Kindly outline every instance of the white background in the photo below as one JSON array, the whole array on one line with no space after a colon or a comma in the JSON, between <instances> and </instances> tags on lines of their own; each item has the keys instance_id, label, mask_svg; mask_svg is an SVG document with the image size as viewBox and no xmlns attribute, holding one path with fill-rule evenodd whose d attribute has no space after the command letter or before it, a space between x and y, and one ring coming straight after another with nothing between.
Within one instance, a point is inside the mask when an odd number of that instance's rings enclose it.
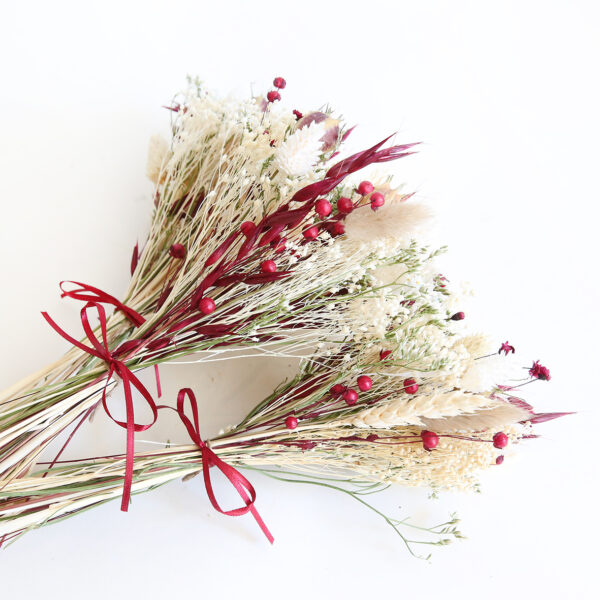
<instances>
[{"instance_id":1,"label":"white background","mask_svg":"<svg viewBox=\"0 0 600 600\"><path fill-rule=\"evenodd\" d=\"M412 559L392 532L374 515L336 492L284 484L253 475L260 511L277 538L270 548L250 517L232 519L213 512L198 478L137 497L129 514L121 514L116 502L61 524L33 532L0 554L0 594L7 598L178 598L195 597L300 598L377 597L458 598L595 597L598 526L597 390L599 273L598 269L599 9L593 1L415 2L194 2L4 2L1 23L0 171L2 186L0 228L0 386L5 386L59 356L67 346L43 321L38 311L46 309L67 328L77 329L77 305L58 299L58 280L80 279L119 295L126 288L131 247L147 231L151 186L143 177L148 136L167 129L166 105L190 72L224 93L265 91L276 74L288 79L283 102L304 110L330 103L357 127L350 144L355 151L397 130L399 141L425 141L419 154L392 167L438 213L441 241L450 245L448 274L471 282L479 295L467 314L471 324L515 345L525 365L538 358L552 370L552 382L530 385L526 394L541 411L568 410L579 414L538 427L544 437L521 448L520 456L489 472L480 495L446 494L434 502L424 493L396 488L372 499L380 508L428 523L457 509L468 540L435 551L432 563ZM208 435L239 418L290 366L257 359L212 368L164 367L168 397L184 384L203 391L203 433ZM86 454L106 445L119 450L125 440L100 417L77 441L76 451ZM175 419L146 438L184 440Z\"/></svg>"}]
</instances>

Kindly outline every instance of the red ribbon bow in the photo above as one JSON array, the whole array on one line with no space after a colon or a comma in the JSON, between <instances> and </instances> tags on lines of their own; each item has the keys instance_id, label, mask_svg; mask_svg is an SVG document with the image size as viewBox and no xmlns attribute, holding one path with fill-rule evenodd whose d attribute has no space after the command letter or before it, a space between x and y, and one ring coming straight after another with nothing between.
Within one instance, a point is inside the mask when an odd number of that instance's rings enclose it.
<instances>
[{"instance_id":1,"label":"red ribbon bow","mask_svg":"<svg viewBox=\"0 0 600 600\"><path fill-rule=\"evenodd\" d=\"M132 321L137 315L137 320L143 322L143 317L117 300L113 297L90 286L73 282L81 286L81 290L70 292L63 290L63 295L87 301L80 312L82 325L91 346L86 345L68 334L54 322L46 312L42 312L43 317L57 333L81 350L104 361L108 366L107 381L102 394L102 404L107 415L118 425L127 430L126 468L125 473L121 510L127 512L130 499L133 476L135 432L145 431L157 421L158 409L151 395L141 382L122 361L115 359L108 348L106 312L100 302L106 302L114 305L125 313ZM115 374L122 378L124 388L126 408L126 421L119 421L113 417L107 405L106 398L106 388L111 378ZM152 412L153 416L152 422L146 425L136 424L135 419L132 392L132 386L137 389L146 401ZM96 308L100 324L102 341L98 340L89 321L87 312L89 308ZM88 296L82 293L90 290L95 296Z\"/></svg>"},{"instance_id":2,"label":"red ribbon bow","mask_svg":"<svg viewBox=\"0 0 600 600\"><path fill-rule=\"evenodd\" d=\"M208 496L212 505L219 513L230 516L240 516L250 512L271 544L273 544L274 539L255 507L256 493L252 485L241 473L218 457L214 451L202 440L200 433L197 401L193 391L189 388L183 388L178 393L176 409L165 405L158 406L159 409L167 408L176 411L187 430L192 440L202 451L202 462L204 482ZM230 510L223 510L217 500L214 492L210 475L211 466L216 466L232 484L238 492L246 506ZM187 396L189 399L192 411L193 423L185 413L185 400Z\"/></svg>"},{"instance_id":3,"label":"red ribbon bow","mask_svg":"<svg viewBox=\"0 0 600 600\"><path fill-rule=\"evenodd\" d=\"M59 285L62 292L61 298L67 297L91 303L102 303L114 305L116 309L122 311L135 326L139 327L145 322L145 318L137 312L124 304L113 296L95 287L82 283L74 281L61 281ZM63 285L69 283L80 286L78 289L70 290L64 290Z\"/></svg>"}]
</instances>

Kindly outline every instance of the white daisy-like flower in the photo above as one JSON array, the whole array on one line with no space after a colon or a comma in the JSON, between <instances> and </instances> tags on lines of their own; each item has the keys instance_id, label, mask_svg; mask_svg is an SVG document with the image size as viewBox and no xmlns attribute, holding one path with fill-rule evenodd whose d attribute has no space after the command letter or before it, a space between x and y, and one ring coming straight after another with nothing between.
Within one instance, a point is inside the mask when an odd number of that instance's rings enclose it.
<instances>
[{"instance_id":1,"label":"white daisy-like flower","mask_svg":"<svg viewBox=\"0 0 600 600\"><path fill-rule=\"evenodd\" d=\"M318 161L323 143L321 140L324 134L324 125L321 123L314 123L309 126L298 130L287 138L279 147L276 152L274 163L279 170L290 176L299 176L306 175Z\"/></svg>"}]
</instances>

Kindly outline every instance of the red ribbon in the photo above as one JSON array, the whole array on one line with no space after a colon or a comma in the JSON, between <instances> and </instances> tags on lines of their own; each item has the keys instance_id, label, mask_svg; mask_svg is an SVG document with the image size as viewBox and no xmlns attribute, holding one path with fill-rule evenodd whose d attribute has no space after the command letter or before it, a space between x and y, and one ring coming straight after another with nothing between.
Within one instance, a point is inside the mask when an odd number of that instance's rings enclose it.
<instances>
[{"instance_id":1,"label":"red ribbon","mask_svg":"<svg viewBox=\"0 0 600 600\"><path fill-rule=\"evenodd\" d=\"M123 362L115 359L108 348L106 312L99 301L114 304L119 310L123 310L129 318L136 315L143 321L142 317L111 296L90 286L74 282L83 289L70 292L63 291L63 295L87 301L80 312L82 325L91 346L86 345L68 334L54 322L46 312L42 312L43 317L58 334L78 348L89 354L102 360L108 365L107 381L102 394L102 404L107 415L118 425L127 430L127 440L126 465L121 510L127 512L130 499L133 476L135 432L145 431L157 421L158 409L151 395L140 381ZM117 375L122 379L124 388L126 408L126 421L119 421L113 417L107 405L106 398L106 388L113 375ZM153 418L152 422L146 425L136 424L135 419L132 392L132 386L137 389L146 401L152 412ZM98 340L89 321L87 312L89 308L96 308L100 323L102 341ZM80 293L84 291L90 291L96 294L93 300L89 300L90 296Z\"/></svg>"},{"instance_id":2,"label":"red ribbon","mask_svg":"<svg viewBox=\"0 0 600 600\"><path fill-rule=\"evenodd\" d=\"M251 513L269 542L273 545L274 539L255 507L256 493L252 485L241 473L218 457L214 451L202 440L200 433L197 401L193 391L189 388L182 388L178 393L176 409L163 405L157 408L167 408L176 411L187 430L192 440L202 451L202 462L204 482L208 496L212 505L219 513L230 516L238 516ZM210 475L210 469L214 465L220 470L236 489L244 502L245 506L230 510L223 510L217 500L214 492ZM193 423L185 413L185 397L189 398L193 419Z\"/></svg>"},{"instance_id":3,"label":"red ribbon","mask_svg":"<svg viewBox=\"0 0 600 600\"><path fill-rule=\"evenodd\" d=\"M132 309L121 302L113 296L101 290L90 285L74 281L61 281L60 286L62 293L60 298L68 297L93 304L101 303L110 304L125 314L130 321L137 327L141 326L145 321L144 317ZM65 290L62 285L70 283L81 287L73 290Z\"/></svg>"}]
</instances>

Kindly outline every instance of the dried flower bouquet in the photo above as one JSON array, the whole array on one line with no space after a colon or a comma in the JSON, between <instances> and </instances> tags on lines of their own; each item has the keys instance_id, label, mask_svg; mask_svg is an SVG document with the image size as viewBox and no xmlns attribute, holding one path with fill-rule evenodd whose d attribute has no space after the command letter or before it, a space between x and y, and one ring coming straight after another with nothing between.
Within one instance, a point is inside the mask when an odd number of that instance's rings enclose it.
<instances>
[{"instance_id":1,"label":"dried flower bouquet","mask_svg":"<svg viewBox=\"0 0 600 600\"><path fill-rule=\"evenodd\" d=\"M410 155L412 145L386 146L387 140L337 163L333 160L349 131L327 111L303 115L277 106L285 81L278 77L267 97L225 101L205 92L196 82L172 107L172 143L152 140L148 174L156 184L155 209L149 238L141 251L134 247L131 286L122 302L91 286L72 282L63 287L64 295L85 302L80 314L87 338L81 343L45 315L51 326L75 346L58 362L0 395L0 536L9 541L32 528L70 516L121 495L126 510L130 495L203 471L212 505L221 510L211 490L209 468L215 466L227 473L247 505L236 514L253 511L254 490L233 467L261 470L274 477L335 487L368 505L361 495L393 483L441 488L475 488L479 470L503 462L503 448L533 435L531 426L561 414L536 414L528 403L512 394L515 375L512 345L493 345L484 336L466 334L459 300L435 267L437 252L418 243L419 229L429 215L425 209L391 186L391 180L350 182L347 177L370 165ZM194 445L133 454L133 436L155 422L160 408L133 372L193 353L206 362L220 358L241 347L251 347L273 355L308 355L298 376L265 399L241 423L207 443L200 438L196 401L191 390L182 390L178 410ZM114 420L127 430L127 454L116 456L35 465L44 449L72 423L77 428L101 402L112 419L106 396L122 378L127 404L127 421ZM139 390L153 413L150 422L141 426L133 415L132 389ZM429 531L437 543L446 543L457 531L455 519ZM537 362L529 369L530 381L550 379L549 371ZM411 548L411 542L400 530L409 523L383 516ZM190 398L194 420L190 420L183 407L185 393ZM93 328L89 318L95 310L101 324ZM107 319L104 304L116 307Z\"/></svg>"}]
</instances>

